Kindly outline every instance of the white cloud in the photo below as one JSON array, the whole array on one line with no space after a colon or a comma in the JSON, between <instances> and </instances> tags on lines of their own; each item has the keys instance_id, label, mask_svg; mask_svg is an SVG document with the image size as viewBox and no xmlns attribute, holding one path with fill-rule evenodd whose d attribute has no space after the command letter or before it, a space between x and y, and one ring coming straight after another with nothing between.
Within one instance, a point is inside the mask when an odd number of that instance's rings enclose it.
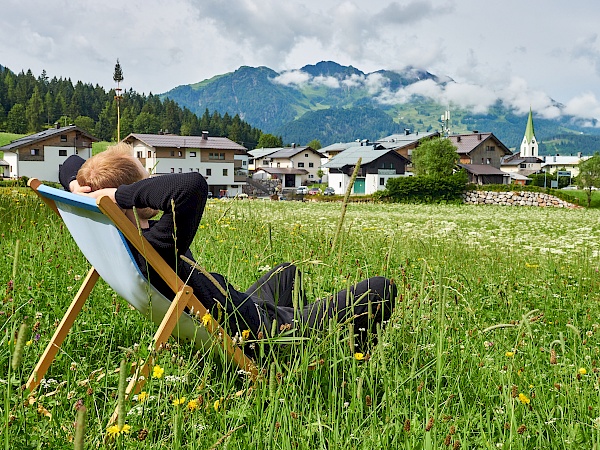
<instances>
[{"instance_id":1,"label":"white cloud","mask_svg":"<svg viewBox=\"0 0 600 450\"><path fill-rule=\"evenodd\" d=\"M276 83L288 86L291 85L295 85L299 86L307 83L311 80L311 76L307 73L299 70L292 70L281 73L278 77L275 77L272 81Z\"/></svg>"}]
</instances>

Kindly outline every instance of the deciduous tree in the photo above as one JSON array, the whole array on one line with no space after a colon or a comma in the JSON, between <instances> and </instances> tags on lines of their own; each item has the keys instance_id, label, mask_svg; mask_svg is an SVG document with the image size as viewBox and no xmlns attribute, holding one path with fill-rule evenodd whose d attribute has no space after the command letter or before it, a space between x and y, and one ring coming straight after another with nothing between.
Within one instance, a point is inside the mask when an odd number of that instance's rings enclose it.
<instances>
[{"instance_id":1,"label":"deciduous tree","mask_svg":"<svg viewBox=\"0 0 600 450\"><path fill-rule=\"evenodd\" d=\"M412 152L412 163L416 175L428 175L436 177L446 177L452 174L459 159L455 146L448 139L442 138L433 138L423 142Z\"/></svg>"},{"instance_id":2,"label":"deciduous tree","mask_svg":"<svg viewBox=\"0 0 600 450\"><path fill-rule=\"evenodd\" d=\"M579 168L578 183L581 188L585 190L587 199L587 206L591 206L592 189L600 187L600 153L596 152L592 157L579 163Z\"/></svg>"}]
</instances>

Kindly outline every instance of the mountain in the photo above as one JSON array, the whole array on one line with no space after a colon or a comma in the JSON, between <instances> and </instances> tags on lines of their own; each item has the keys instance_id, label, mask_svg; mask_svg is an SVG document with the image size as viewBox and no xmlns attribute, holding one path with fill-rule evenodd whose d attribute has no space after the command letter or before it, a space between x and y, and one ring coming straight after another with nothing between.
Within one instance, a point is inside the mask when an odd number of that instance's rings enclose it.
<instances>
[{"instance_id":1,"label":"mountain","mask_svg":"<svg viewBox=\"0 0 600 450\"><path fill-rule=\"evenodd\" d=\"M195 84L180 86L160 95L161 99L169 98L200 116L208 110L239 117L254 127L282 137L285 143L305 144L316 138L325 146L335 142L345 142L366 138L373 140L407 129L424 132L441 129L440 115L449 107L433 100L434 95L415 94L414 86L426 86L434 92L456 81L448 77L442 77L410 66L400 71L381 70L366 73L352 66L344 66L332 61L323 61L295 70L279 73L267 67L253 67L243 66L233 72L222 74ZM498 100L486 113L474 113L468 109L452 106L451 132L465 132L473 130L491 131L510 148L519 148L525 130L526 116L515 114L514 110ZM586 152L600 149L600 129L582 126L574 117L563 117L553 120L534 117L536 136L541 143L540 153L571 152L578 147L583 136L587 136L583 146ZM546 146L543 141L553 142Z\"/></svg>"}]
</instances>

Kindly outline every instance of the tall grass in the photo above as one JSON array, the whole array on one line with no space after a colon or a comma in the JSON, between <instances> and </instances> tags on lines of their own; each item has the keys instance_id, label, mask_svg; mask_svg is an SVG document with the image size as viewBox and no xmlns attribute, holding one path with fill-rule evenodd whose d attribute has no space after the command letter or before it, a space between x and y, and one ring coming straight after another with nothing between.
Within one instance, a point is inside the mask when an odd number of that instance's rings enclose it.
<instances>
[{"instance_id":1,"label":"tall grass","mask_svg":"<svg viewBox=\"0 0 600 450\"><path fill-rule=\"evenodd\" d=\"M597 448L599 440L598 372L599 346L599 211L500 207L349 204L338 245L342 253L329 256L340 204L248 201L210 201L192 250L203 267L226 274L233 284L244 290L271 266L283 261L294 261L306 272L302 282L310 298L320 298L372 275L392 277L399 289L394 316L362 358L355 357L348 326L331 322L324 332L306 341L286 335L287 345L269 342L258 361L264 375L255 383L220 362L218 352L203 354L175 342L156 357L157 370L137 397L124 402L126 428L108 430L108 420L117 404L120 360L136 361L151 339L155 327L131 309L102 281L96 287L34 398L19 388L32 369L89 267L56 217L25 190L5 189L0 194L0 296L0 387L11 395L1 413L8 423L2 432L14 448L69 448L73 443L78 408L85 406L87 413L84 441L87 448L339 448L357 449L388 448ZM20 367L8 378L15 331L24 322L31 330ZM14 279L11 272L16 257L19 263Z\"/></svg>"}]
</instances>

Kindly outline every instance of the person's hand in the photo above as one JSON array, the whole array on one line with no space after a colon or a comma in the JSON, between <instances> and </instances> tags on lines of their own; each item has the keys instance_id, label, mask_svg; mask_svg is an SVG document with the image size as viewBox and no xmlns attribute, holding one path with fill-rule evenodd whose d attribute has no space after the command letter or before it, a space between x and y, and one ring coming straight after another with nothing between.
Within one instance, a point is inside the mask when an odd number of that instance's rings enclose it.
<instances>
[{"instance_id":1,"label":"person's hand","mask_svg":"<svg viewBox=\"0 0 600 450\"><path fill-rule=\"evenodd\" d=\"M109 197L112 201L116 203L115 194L117 189L115 188L105 188L86 193L82 193L82 194L96 199L105 196Z\"/></svg>"},{"instance_id":2,"label":"person's hand","mask_svg":"<svg viewBox=\"0 0 600 450\"><path fill-rule=\"evenodd\" d=\"M89 186L80 186L77 180L75 179L69 183L69 188L70 192L78 194L87 193L91 192L91 187Z\"/></svg>"}]
</instances>

